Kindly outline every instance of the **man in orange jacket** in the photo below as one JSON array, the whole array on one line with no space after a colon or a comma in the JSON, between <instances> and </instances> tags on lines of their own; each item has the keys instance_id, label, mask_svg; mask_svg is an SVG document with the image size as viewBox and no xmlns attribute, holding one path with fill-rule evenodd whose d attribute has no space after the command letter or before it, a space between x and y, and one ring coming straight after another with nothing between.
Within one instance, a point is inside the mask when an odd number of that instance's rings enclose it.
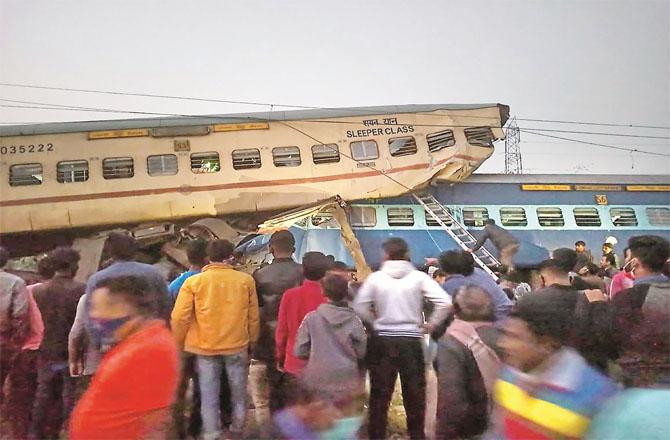
<instances>
[{"instance_id":1,"label":"man in orange jacket","mask_svg":"<svg viewBox=\"0 0 670 440\"><path fill-rule=\"evenodd\" d=\"M216 240L209 243L207 251L210 262L200 273L187 279L180 290L171 318L173 333L179 346L185 351L197 355L197 365L201 395L201 410L204 440L221 437L219 397L221 370L225 366L231 391L231 399L233 410L230 434L234 437L241 437L244 426L247 407L247 386L249 363L249 352L259 338L259 312L254 280L250 275L235 270L230 264L233 257L234 245L226 240Z\"/></svg>"}]
</instances>

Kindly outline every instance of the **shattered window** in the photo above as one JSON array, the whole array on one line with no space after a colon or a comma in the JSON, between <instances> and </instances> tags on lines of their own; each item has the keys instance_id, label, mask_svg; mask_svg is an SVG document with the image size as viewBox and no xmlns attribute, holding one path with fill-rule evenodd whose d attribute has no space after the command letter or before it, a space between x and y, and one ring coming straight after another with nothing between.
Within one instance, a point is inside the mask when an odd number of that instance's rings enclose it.
<instances>
[{"instance_id":1,"label":"shattered window","mask_svg":"<svg viewBox=\"0 0 670 440\"><path fill-rule=\"evenodd\" d=\"M399 156L412 155L417 152L417 147L416 142L413 136L408 136L404 137L392 138L388 140L389 144L389 148L391 156Z\"/></svg>"},{"instance_id":2,"label":"shattered window","mask_svg":"<svg viewBox=\"0 0 670 440\"><path fill-rule=\"evenodd\" d=\"M335 163L340 161L340 156L339 149L337 144L321 144L312 146L312 150L313 162L316 164L331 163Z\"/></svg>"},{"instance_id":3,"label":"shattered window","mask_svg":"<svg viewBox=\"0 0 670 440\"><path fill-rule=\"evenodd\" d=\"M10 186L18 186L37 185L41 184L43 180L42 167L41 163L31 163L27 164L22 164L12 165L10 168L9 182Z\"/></svg>"},{"instance_id":4,"label":"shattered window","mask_svg":"<svg viewBox=\"0 0 670 440\"><path fill-rule=\"evenodd\" d=\"M253 169L261 167L261 160L260 151L257 149L237 149L232 152L233 168L237 170L244 169Z\"/></svg>"},{"instance_id":5,"label":"shattered window","mask_svg":"<svg viewBox=\"0 0 670 440\"><path fill-rule=\"evenodd\" d=\"M298 147L292 146L290 147L277 147L272 149L273 159L274 165L278 167L295 167L301 165L301 160L300 151Z\"/></svg>"},{"instance_id":6,"label":"shattered window","mask_svg":"<svg viewBox=\"0 0 670 440\"><path fill-rule=\"evenodd\" d=\"M379 157L378 149L376 141L372 140L367 140L365 141L359 141L351 142L350 145L353 159L359 161L373 160Z\"/></svg>"}]
</instances>

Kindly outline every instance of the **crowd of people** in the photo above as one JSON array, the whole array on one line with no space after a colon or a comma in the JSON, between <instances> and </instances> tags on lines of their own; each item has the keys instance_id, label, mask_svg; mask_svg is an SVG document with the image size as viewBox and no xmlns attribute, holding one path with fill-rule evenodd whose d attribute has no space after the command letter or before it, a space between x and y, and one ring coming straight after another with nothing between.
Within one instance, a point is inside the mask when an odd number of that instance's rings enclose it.
<instances>
[{"instance_id":1,"label":"crowd of people","mask_svg":"<svg viewBox=\"0 0 670 440\"><path fill-rule=\"evenodd\" d=\"M670 285L668 274L669 243L660 236L631 237L620 264L611 239L603 247L602 258L596 264L581 240L573 248L560 248L535 267L512 267L517 244L491 224L487 236L476 243L474 250L490 237L506 262L497 281L477 265L472 250L447 250L420 269L411 263L409 245L400 238L388 238L382 245L384 260L378 270L359 283L354 270L320 252L306 252L300 264L293 260L295 241L289 230L274 232L268 244L274 259L248 275L237 265L234 245L230 241L194 239L187 244L188 271L169 281L154 266L134 261L138 245L130 235L110 233L105 247L111 259L84 284L75 280L80 254L70 247L57 247L38 262L40 282L28 285L17 276L0 269L1 431L6 438L57 438L65 431L69 439L245 438L249 409L269 412L255 436L286 439L380 439L387 438L389 409L399 377L409 439L443 439L666 438L670 411ZM0 246L0 268L6 265L10 253ZM437 377L434 393L430 391L429 372Z\"/></svg>"}]
</instances>

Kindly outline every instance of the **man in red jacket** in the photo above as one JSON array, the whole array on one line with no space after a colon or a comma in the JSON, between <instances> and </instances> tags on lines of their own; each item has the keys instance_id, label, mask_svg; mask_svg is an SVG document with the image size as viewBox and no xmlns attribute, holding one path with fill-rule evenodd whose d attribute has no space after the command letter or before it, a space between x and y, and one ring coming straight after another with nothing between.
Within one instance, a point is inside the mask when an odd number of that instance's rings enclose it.
<instances>
[{"instance_id":1,"label":"man in red jacket","mask_svg":"<svg viewBox=\"0 0 670 440\"><path fill-rule=\"evenodd\" d=\"M174 339L163 320L152 318L152 300L151 287L146 279L136 276L121 276L104 279L97 283L92 292L90 320L92 325L112 346L102 359L90 386L77 405L70 420L69 438L73 440L84 439L127 439L166 438L171 406L174 402L178 379L178 354Z\"/></svg>"},{"instance_id":2,"label":"man in red jacket","mask_svg":"<svg viewBox=\"0 0 670 440\"><path fill-rule=\"evenodd\" d=\"M282 297L280 304L275 339L277 367L285 372L284 383L285 389L293 382L293 378L299 375L306 364L304 360L297 358L294 354L295 339L299 328L306 314L317 309L317 307L328 301L323 293L320 281L325 275L331 265L331 260L320 252L306 252L302 262L305 280L301 286L287 290Z\"/></svg>"}]
</instances>

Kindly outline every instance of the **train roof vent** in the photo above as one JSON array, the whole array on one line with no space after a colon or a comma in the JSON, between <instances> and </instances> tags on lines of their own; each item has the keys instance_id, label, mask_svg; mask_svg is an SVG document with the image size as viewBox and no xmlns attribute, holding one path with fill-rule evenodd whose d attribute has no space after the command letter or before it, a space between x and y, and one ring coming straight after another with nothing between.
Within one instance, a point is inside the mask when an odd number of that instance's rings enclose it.
<instances>
[{"instance_id":1,"label":"train roof vent","mask_svg":"<svg viewBox=\"0 0 670 440\"><path fill-rule=\"evenodd\" d=\"M610 208L610 215L613 225L619 227L624 227L637 226L638 224L635 212L632 208Z\"/></svg>"},{"instance_id":2,"label":"train roof vent","mask_svg":"<svg viewBox=\"0 0 670 440\"><path fill-rule=\"evenodd\" d=\"M42 183L43 177L42 165L39 163L30 163L26 164L21 164L13 165L10 167L9 186L17 186L38 185Z\"/></svg>"},{"instance_id":3,"label":"train roof vent","mask_svg":"<svg viewBox=\"0 0 670 440\"><path fill-rule=\"evenodd\" d=\"M582 207L580 208L574 208L573 213L575 220L576 225L582 227L601 227L601 221L599 213L596 208L588 207Z\"/></svg>"},{"instance_id":4,"label":"train roof vent","mask_svg":"<svg viewBox=\"0 0 670 440\"><path fill-rule=\"evenodd\" d=\"M464 131L466 137L469 144L474 146L491 147L493 146L493 142L495 138L492 131L490 127L486 126L487 127L481 127L465 128Z\"/></svg>"},{"instance_id":5,"label":"train roof vent","mask_svg":"<svg viewBox=\"0 0 670 440\"><path fill-rule=\"evenodd\" d=\"M523 226L527 226L527 219L525 209L521 207L505 207L500 209L500 213L501 221L502 225L507 226L518 227Z\"/></svg>"},{"instance_id":6,"label":"train roof vent","mask_svg":"<svg viewBox=\"0 0 670 440\"><path fill-rule=\"evenodd\" d=\"M278 167L295 167L301 165L301 159L299 147L293 146L287 147L277 147L272 149L273 159L274 165Z\"/></svg>"},{"instance_id":7,"label":"train roof vent","mask_svg":"<svg viewBox=\"0 0 670 440\"><path fill-rule=\"evenodd\" d=\"M557 207L537 207L537 213L538 221L541 226L550 227L559 227L564 226L565 223L561 208Z\"/></svg>"},{"instance_id":8,"label":"train roof vent","mask_svg":"<svg viewBox=\"0 0 670 440\"><path fill-rule=\"evenodd\" d=\"M103 179L111 179L132 178L134 175L134 165L133 158L129 157L117 157L113 158L107 158L103 159Z\"/></svg>"},{"instance_id":9,"label":"train roof vent","mask_svg":"<svg viewBox=\"0 0 670 440\"><path fill-rule=\"evenodd\" d=\"M415 154L417 151L416 139L412 136L407 136L405 137L392 138L388 140L389 144L389 148L391 156L402 156Z\"/></svg>"},{"instance_id":10,"label":"train roof vent","mask_svg":"<svg viewBox=\"0 0 670 440\"><path fill-rule=\"evenodd\" d=\"M173 154L167 154L163 155L153 155L147 157L147 168L149 176L168 176L177 174L178 168L177 156Z\"/></svg>"},{"instance_id":11,"label":"train roof vent","mask_svg":"<svg viewBox=\"0 0 670 440\"><path fill-rule=\"evenodd\" d=\"M372 227L377 224L376 211L375 207L367 206L352 206L350 214L350 222L351 226L358 227Z\"/></svg>"},{"instance_id":12,"label":"train roof vent","mask_svg":"<svg viewBox=\"0 0 670 440\"><path fill-rule=\"evenodd\" d=\"M335 163L340 161L340 154L339 149L337 144L321 144L317 145L313 145L312 150L313 162L316 164Z\"/></svg>"},{"instance_id":13,"label":"train roof vent","mask_svg":"<svg viewBox=\"0 0 670 440\"><path fill-rule=\"evenodd\" d=\"M387 218L389 226L414 226L414 213L412 208L398 207L396 208L387 208Z\"/></svg>"},{"instance_id":14,"label":"train roof vent","mask_svg":"<svg viewBox=\"0 0 670 440\"><path fill-rule=\"evenodd\" d=\"M480 227L484 226L484 221L488 219L489 217L488 209L484 207L468 207L462 209L463 221L465 226L474 227Z\"/></svg>"},{"instance_id":15,"label":"train roof vent","mask_svg":"<svg viewBox=\"0 0 670 440\"><path fill-rule=\"evenodd\" d=\"M89 166L87 160L73 160L71 161L62 161L57 163L57 181L60 183L65 183L84 182L88 180L89 176Z\"/></svg>"},{"instance_id":16,"label":"train roof vent","mask_svg":"<svg viewBox=\"0 0 670 440\"><path fill-rule=\"evenodd\" d=\"M191 154L190 158L191 164L191 171L194 173L212 173L220 171L220 158L218 152L204 152L202 153L195 153Z\"/></svg>"},{"instance_id":17,"label":"train roof vent","mask_svg":"<svg viewBox=\"0 0 670 440\"><path fill-rule=\"evenodd\" d=\"M454 134L452 130L445 130L429 134L426 135L427 144L430 152L436 152L442 149L449 147L454 146L456 142Z\"/></svg>"},{"instance_id":18,"label":"train roof vent","mask_svg":"<svg viewBox=\"0 0 670 440\"><path fill-rule=\"evenodd\" d=\"M233 168L237 170L246 169L253 169L261 167L261 157L259 149L237 149L232 152Z\"/></svg>"},{"instance_id":19,"label":"train roof vent","mask_svg":"<svg viewBox=\"0 0 670 440\"><path fill-rule=\"evenodd\" d=\"M670 208L658 207L650 207L646 208L646 212L650 225L655 226L670 226Z\"/></svg>"}]
</instances>

